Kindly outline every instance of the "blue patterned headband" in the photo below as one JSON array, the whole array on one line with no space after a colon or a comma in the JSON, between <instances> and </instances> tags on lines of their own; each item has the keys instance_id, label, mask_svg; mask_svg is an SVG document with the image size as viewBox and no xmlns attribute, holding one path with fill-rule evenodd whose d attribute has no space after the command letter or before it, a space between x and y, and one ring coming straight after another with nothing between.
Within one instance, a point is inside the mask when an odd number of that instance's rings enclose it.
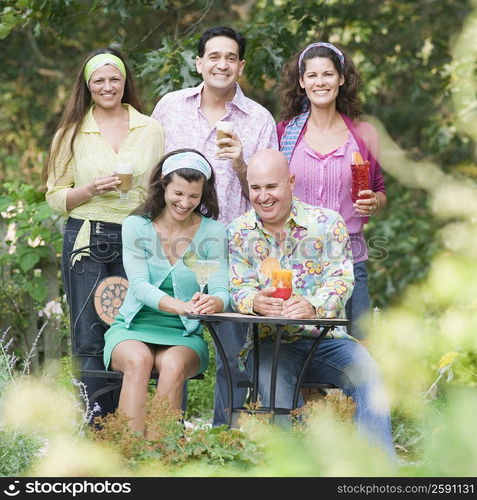
<instances>
[{"instance_id":1,"label":"blue patterned headband","mask_svg":"<svg viewBox=\"0 0 477 500\"><path fill-rule=\"evenodd\" d=\"M193 152L181 152L168 157L164 162L162 166L162 175L165 176L174 171L184 168L194 169L200 172L205 176L207 180L211 178L211 168L209 163L200 154Z\"/></svg>"},{"instance_id":2,"label":"blue patterned headband","mask_svg":"<svg viewBox=\"0 0 477 500\"><path fill-rule=\"evenodd\" d=\"M311 48L323 46L328 48L337 54L340 62L341 70L344 70L344 56L342 52L336 47L333 44L325 42L317 42L308 45L301 53L299 57L298 64L298 68L300 72L301 64L304 56Z\"/></svg>"}]
</instances>

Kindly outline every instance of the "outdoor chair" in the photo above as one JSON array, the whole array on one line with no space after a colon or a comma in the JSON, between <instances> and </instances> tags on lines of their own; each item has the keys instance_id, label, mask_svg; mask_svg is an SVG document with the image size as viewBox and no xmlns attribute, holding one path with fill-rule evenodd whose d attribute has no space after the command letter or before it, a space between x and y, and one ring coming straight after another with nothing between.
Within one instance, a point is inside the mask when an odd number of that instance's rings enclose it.
<instances>
[{"instance_id":1,"label":"outdoor chair","mask_svg":"<svg viewBox=\"0 0 477 500\"><path fill-rule=\"evenodd\" d=\"M98 274L95 284L89 292L86 301L92 300L98 319L105 331L114 320L125 298L129 282L122 276L111 276L100 280L100 270L98 264ZM117 371L102 369L83 369L80 357L74 351L75 325L70 313L73 365L76 376L81 380L85 378L94 378L105 379L105 386L92 393L89 397L91 401L96 401L98 397L116 390L115 399L119 399L119 391L122 385L123 373ZM68 274L74 272L73 265L75 256L86 251L88 254L86 258L91 259L99 264L103 264L111 262L119 255L121 244L109 242L108 247L108 252L104 252L104 244L100 243L87 246L70 252L68 260ZM159 375L154 370L151 374L150 384L157 384ZM204 379L204 374L198 374L190 379ZM98 328L97 323L90 328ZM107 255L102 258L102 254Z\"/></svg>"}]
</instances>

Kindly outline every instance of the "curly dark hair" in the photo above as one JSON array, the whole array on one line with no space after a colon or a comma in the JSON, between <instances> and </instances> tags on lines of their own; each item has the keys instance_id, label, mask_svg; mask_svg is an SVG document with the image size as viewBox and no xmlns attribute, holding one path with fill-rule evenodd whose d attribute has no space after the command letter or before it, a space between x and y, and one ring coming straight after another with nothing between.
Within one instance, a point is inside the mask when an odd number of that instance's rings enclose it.
<instances>
[{"instance_id":1,"label":"curly dark hair","mask_svg":"<svg viewBox=\"0 0 477 500\"><path fill-rule=\"evenodd\" d=\"M102 48L93 51L86 57L76 77L73 89L58 127L59 135L55 143L50 145L50 150L48 158L42 172L43 189L44 189L48 174L53 171L55 162L61 146L67 135L71 132L69 139L69 157L65 164L64 172L57 177L60 179L66 170L66 165L74 155L74 143L81 126L84 117L91 104L91 93L84 78L84 69L88 61L93 57L99 54L108 53L116 56L123 61L126 71L124 94L121 102L129 104L138 111L142 113L142 108L132 73L121 53L115 49L111 48Z\"/></svg>"},{"instance_id":2,"label":"curly dark hair","mask_svg":"<svg viewBox=\"0 0 477 500\"><path fill-rule=\"evenodd\" d=\"M311 47L305 54L299 68L298 63L299 57L304 49L297 52L289 62L283 67L281 82L279 89L279 93L281 105L281 120L288 120L298 115L309 108L309 103L306 98L305 90L300 87L300 80L303 76L307 60L319 57L324 57L331 60L339 74L344 76L345 82L340 87L336 102L336 110L353 118L358 118L362 112L362 106L358 91L361 84L361 79L350 57L341 48L337 47L343 53L344 59L344 67L342 67L337 53L325 46Z\"/></svg>"},{"instance_id":3,"label":"curly dark hair","mask_svg":"<svg viewBox=\"0 0 477 500\"><path fill-rule=\"evenodd\" d=\"M217 219L219 215L219 209L217 195L215 188L215 177L211 166L211 176L207 181L204 175L200 171L189 168L182 168L174 171L162 177L162 168L166 159L177 154L187 152L192 152L201 156L210 164L204 155L195 149L189 148L184 148L172 151L165 155L153 169L149 181L148 190L146 198L130 215L138 215L153 220L158 217L165 206L165 189L172 180L174 175L178 175L188 182L197 182L203 179L203 189L200 204L193 210L209 218Z\"/></svg>"}]
</instances>

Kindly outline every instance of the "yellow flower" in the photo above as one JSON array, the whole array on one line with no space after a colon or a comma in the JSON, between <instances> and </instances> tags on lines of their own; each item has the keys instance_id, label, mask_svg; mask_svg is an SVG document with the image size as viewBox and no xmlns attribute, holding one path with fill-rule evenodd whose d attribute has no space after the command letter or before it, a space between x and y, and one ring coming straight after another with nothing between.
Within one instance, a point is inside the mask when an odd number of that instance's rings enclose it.
<instances>
[{"instance_id":1,"label":"yellow flower","mask_svg":"<svg viewBox=\"0 0 477 500\"><path fill-rule=\"evenodd\" d=\"M308 275L318 274L316 275L321 274L323 270L320 264L316 262L312 261L306 261L305 265L307 269Z\"/></svg>"},{"instance_id":2,"label":"yellow flower","mask_svg":"<svg viewBox=\"0 0 477 500\"><path fill-rule=\"evenodd\" d=\"M342 242L348 234L346 227L343 223L344 222L339 221L336 225L334 230L333 232L334 234L337 238L339 242Z\"/></svg>"},{"instance_id":3,"label":"yellow flower","mask_svg":"<svg viewBox=\"0 0 477 500\"><path fill-rule=\"evenodd\" d=\"M454 362L457 357L459 356L459 353L454 351L449 351L451 352L448 352L442 356L439 362L439 369L441 369L449 365Z\"/></svg>"}]
</instances>

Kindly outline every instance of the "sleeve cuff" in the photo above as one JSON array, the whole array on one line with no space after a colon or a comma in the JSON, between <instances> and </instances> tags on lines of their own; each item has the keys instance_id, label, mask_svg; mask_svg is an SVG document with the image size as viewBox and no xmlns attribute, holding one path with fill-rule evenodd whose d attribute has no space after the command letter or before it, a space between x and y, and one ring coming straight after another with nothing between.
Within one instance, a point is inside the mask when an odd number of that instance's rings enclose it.
<instances>
[{"instance_id":1,"label":"sleeve cuff","mask_svg":"<svg viewBox=\"0 0 477 500\"><path fill-rule=\"evenodd\" d=\"M146 296L144 300L144 304L151 308L156 309L158 309L159 303L162 298L167 295L165 292L155 287L155 291L146 294Z\"/></svg>"}]
</instances>

